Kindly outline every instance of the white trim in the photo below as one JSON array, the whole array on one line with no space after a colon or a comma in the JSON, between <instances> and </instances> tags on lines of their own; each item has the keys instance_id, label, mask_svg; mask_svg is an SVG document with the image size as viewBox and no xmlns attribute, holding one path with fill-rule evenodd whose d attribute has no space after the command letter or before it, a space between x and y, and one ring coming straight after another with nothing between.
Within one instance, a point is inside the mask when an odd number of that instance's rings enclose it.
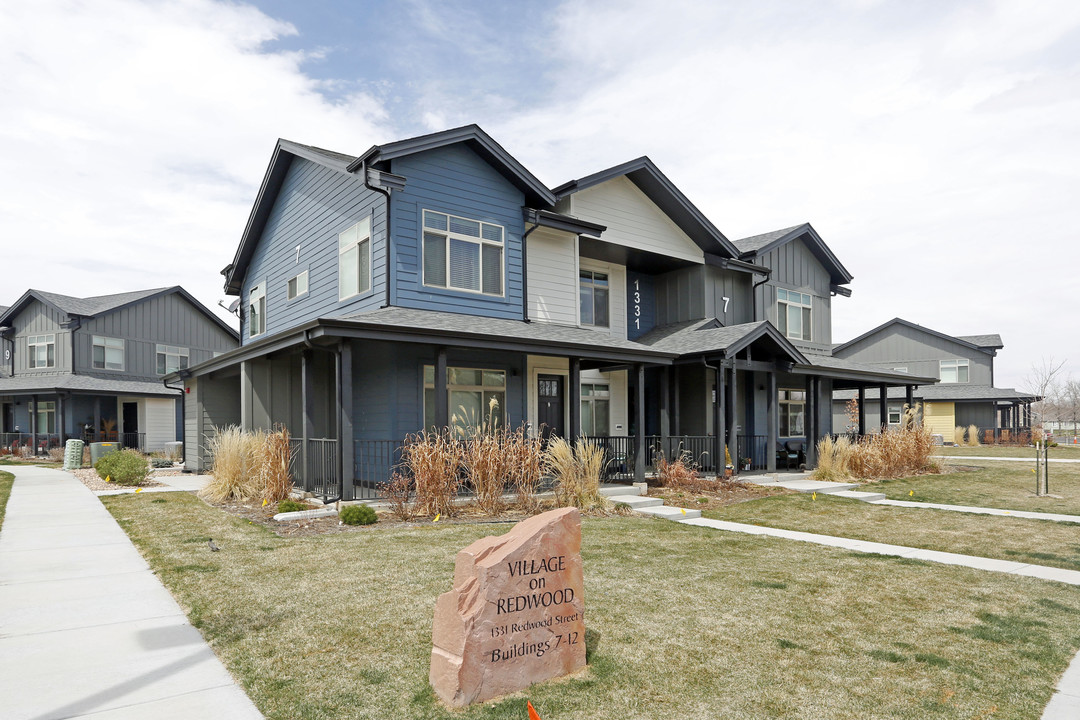
<instances>
[{"instance_id":1,"label":"white trim","mask_svg":"<svg viewBox=\"0 0 1080 720\"><path fill-rule=\"evenodd\" d=\"M55 333L32 335L27 337L27 352L28 350L27 365L27 369L52 368L56 367L56 337ZM36 353L34 349L38 347L45 347L46 360L44 364L36 364ZM49 362L48 355L48 348L51 344L53 348L53 355L52 362Z\"/></svg>"},{"instance_id":2,"label":"white trim","mask_svg":"<svg viewBox=\"0 0 1080 720\"><path fill-rule=\"evenodd\" d=\"M419 247L421 282L424 287L491 297L506 297L508 258L506 228L500 224L456 215L441 211L422 208L420 215ZM477 274L479 285L479 290L451 285L450 258L450 240L475 244L478 249L478 259ZM424 236L428 234L444 237L445 285L427 283L424 253L425 247ZM499 248L501 257L500 275L499 279L500 289L498 293L484 292L484 245ZM472 223L477 223L480 227L480 235L476 237L453 232L450 228L450 218ZM436 228L429 228L426 223L426 217L428 213L445 216L447 220L447 228L443 230ZM497 242L483 237L484 225L499 229L501 240Z\"/></svg>"},{"instance_id":3,"label":"white trim","mask_svg":"<svg viewBox=\"0 0 1080 720\"><path fill-rule=\"evenodd\" d=\"M373 215L368 215L338 234L338 296L340 301L367 294L372 291L373 281L373 260L372 237ZM358 266L357 271L357 291L347 294L343 294L342 279L342 255L357 247L357 262L359 266L360 253L364 251L365 242L367 255L367 276L362 278ZM354 233L352 238L346 237L349 233Z\"/></svg>"},{"instance_id":4,"label":"white trim","mask_svg":"<svg viewBox=\"0 0 1080 720\"><path fill-rule=\"evenodd\" d=\"M124 339L100 335L91 335L91 367L96 370L117 371L124 371L126 358L126 349ZM109 367L109 350L120 350L121 360L118 367ZM94 356L96 347L103 347L103 363L102 367L98 367ZM119 347L109 345L108 341L119 342Z\"/></svg>"},{"instance_id":5,"label":"white trim","mask_svg":"<svg viewBox=\"0 0 1080 720\"><path fill-rule=\"evenodd\" d=\"M256 337L266 332L266 281L263 280L251 287L248 294L247 313L248 337ZM252 307L257 301L261 301L258 332L252 322Z\"/></svg>"},{"instance_id":6,"label":"white trim","mask_svg":"<svg viewBox=\"0 0 1080 720\"><path fill-rule=\"evenodd\" d=\"M811 292L780 287L776 287L776 302L777 328L789 339L807 342L813 342L814 296ZM804 326L800 335L796 336L790 333L790 324L787 319L787 312L785 308L785 316L784 329L780 328L780 306L782 302L786 308L791 307L803 308L809 310L809 328L804 325L801 311L800 312L800 324ZM794 294L807 297L805 304L801 297L796 301L790 300L790 294ZM780 292L786 293L784 300L780 299Z\"/></svg>"},{"instance_id":7,"label":"white trim","mask_svg":"<svg viewBox=\"0 0 1080 720\"><path fill-rule=\"evenodd\" d=\"M943 384L965 384L970 383L970 361L965 358L958 358L954 359L939 359L939 381ZM945 380L942 376L945 363L952 363L956 374L956 380ZM966 369L967 373L967 379L960 381L960 368Z\"/></svg>"},{"instance_id":8,"label":"white trim","mask_svg":"<svg viewBox=\"0 0 1080 720\"><path fill-rule=\"evenodd\" d=\"M309 269L305 269L287 280L286 285L286 298L288 302L302 297L308 294L309 290ZM303 289L300 291L300 278L303 278ZM292 292L294 281L297 289L295 293Z\"/></svg>"},{"instance_id":9,"label":"white trim","mask_svg":"<svg viewBox=\"0 0 1080 720\"><path fill-rule=\"evenodd\" d=\"M185 347L162 344L155 344L155 370L159 376L190 367L190 349ZM165 356L165 373L157 371L157 360L158 356ZM168 360L169 357L176 357L176 367L171 369ZM184 358L187 361L181 365L180 358Z\"/></svg>"}]
</instances>

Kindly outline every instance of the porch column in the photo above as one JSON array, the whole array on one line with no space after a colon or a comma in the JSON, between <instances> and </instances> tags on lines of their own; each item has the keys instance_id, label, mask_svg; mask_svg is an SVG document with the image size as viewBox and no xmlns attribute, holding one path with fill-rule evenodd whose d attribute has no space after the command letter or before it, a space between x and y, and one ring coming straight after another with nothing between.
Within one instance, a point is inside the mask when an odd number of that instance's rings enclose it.
<instances>
[{"instance_id":1,"label":"porch column","mask_svg":"<svg viewBox=\"0 0 1080 720\"><path fill-rule=\"evenodd\" d=\"M905 402L909 408L914 409L914 385L907 385L905 391Z\"/></svg>"},{"instance_id":2,"label":"porch column","mask_svg":"<svg viewBox=\"0 0 1080 720\"><path fill-rule=\"evenodd\" d=\"M664 447L667 447L670 434L670 375L671 367L665 366L661 369L660 386L660 404L659 411L660 433Z\"/></svg>"},{"instance_id":3,"label":"porch column","mask_svg":"<svg viewBox=\"0 0 1080 720\"><path fill-rule=\"evenodd\" d=\"M340 494L343 500L354 500L355 456L353 421L353 392L352 343L348 339L341 343L338 355L337 369L338 373L338 424L339 454L341 465L341 479L342 485Z\"/></svg>"},{"instance_id":4,"label":"porch column","mask_svg":"<svg viewBox=\"0 0 1080 720\"><path fill-rule=\"evenodd\" d=\"M569 425L568 440L573 444L581 435L581 406L580 401L581 371L579 358L569 358L568 396L569 410Z\"/></svg>"},{"instance_id":5,"label":"porch column","mask_svg":"<svg viewBox=\"0 0 1080 720\"><path fill-rule=\"evenodd\" d=\"M888 429L888 407L887 386L884 384L879 384L879 411L880 415L879 419L882 433Z\"/></svg>"},{"instance_id":6,"label":"porch column","mask_svg":"<svg viewBox=\"0 0 1080 720\"><path fill-rule=\"evenodd\" d=\"M311 490L308 457L308 440L312 438L314 434L313 420L314 410L314 403L312 356L312 350L304 350L301 354L301 400L303 420L302 425L301 466L303 486L307 490Z\"/></svg>"},{"instance_id":7,"label":"porch column","mask_svg":"<svg viewBox=\"0 0 1080 720\"><path fill-rule=\"evenodd\" d=\"M858 436L866 435L865 393L865 387L860 385L858 389Z\"/></svg>"},{"instance_id":8,"label":"porch column","mask_svg":"<svg viewBox=\"0 0 1080 720\"><path fill-rule=\"evenodd\" d=\"M250 373L251 369L251 365L249 361L242 361L240 364L240 394L241 412L240 425L242 430L250 430L253 428L252 421L252 387Z\"/></svg>"},{"instance_id":9,"label":"porch column","mask_svg":"<svg viewBox=\"0 0 1080 720\"><path fill-rule=\"evenodd\" d=\"M739 464L738 441L738 424L737 419L738 415L737 388L737 371L733 360L728 375L727 398L727 447L737 472L740 468Z\"/></svg>"},{"instance_id":10,"label":"porch column","mask_svg":"<svg viewBox=\"0 0 1080 720\"><path fill-rule=\"evenodd\" d=\"M766 445L766 472L776 472L776 453L778 438L777 385L775 371L771 370L767 372L766 403L767 440Z\"/></svg>"},{"instance_id":11,"label":"porch column","mask_svg":"<svg viewBox=\"0 0 1080 720\"><path fill-rule=\"evenodd\" d=\"M100 441L101 415L101 399L99 395L94 398L93 419L93 434L90 441L92 442L96 442Z\"/></svg>"},{"instance_id":12,"label":"porch column","mask_svg":"<svg viewBox=\"0 0 1080 720\"><path fill-rule=\"evenodd\" d=\"M449 414L447 384L447 358L445 346L437 349L434 373L435 413L435 428L440 430L449 426Z\"/></svg>"},{"instance_id":13,"label":"porch column","mask_svg":"<svg viewBox=\"0 0 1080 720\"><path fill-rule=\"evenodd\" d=\"M717 477L722 477L725 470L725 456L724 452L727 432L726 415L727 410L725 376L726 372L723 365L723 361L719 361L715 376L715 382L717 398L714 427L715 440L714 447L714 465Z\"/></svg>"},{"instance_id":14,"label":"porch column","mask_svg":"<svg viewBox=\"0 0 1080 720\"><path fill-rule=\"evenodd\" d=\"M677 366L671 366L671 399L672 413L671 422L672 434L676 436L681 436L680 399L679 370Z\"/></svg>"},{"instance_id":15,"label":"porch column","mask_svg":"<svg viewBox=\"0 0 1080 720\"><path fill-rule=\"evenodd\" d=\"M32 410L29 414L32 448L32 454L36 456L38 447L37 440L37 419L39 411L38 402L38 396L35 394L31 396Z\"/></svg>"},{"instance_id":16,"label":"porch column","mask_svg":"<svg viewBox=\"0 0 1080 720\"><path fill-rule=\"evenodd\" d=\"M818 426L817 387L820 380L813 376L807 376L806 383L806 401L804 423L804 434L806 438L805 456L807 468L813 468L816 464L816 456L819 431Z\"/></svg>"},{"instance_id":17,"label":"porch column","mask_svg":"<svg viewBox=\"0 0 1080 720\"><path fill-rule=\"evenodd\" d=\"M645 447L644 443L645 431L645 381L644 364L638 362L634 367L636 382L635 396L636 394L634 449L634 474L636 482L645 482Z\"/></svg>"},{"instance_id":18,"label":"porch column","mask_svg":"<svg viewBox=\"0 0 1080 720\"><path fill-rule=\"evenodd\" d=\"M56 429L59 439L60 445L63 446L65 442L65 408L64 395L57 393L56 420Z\"/></svg>"}]
</instances>

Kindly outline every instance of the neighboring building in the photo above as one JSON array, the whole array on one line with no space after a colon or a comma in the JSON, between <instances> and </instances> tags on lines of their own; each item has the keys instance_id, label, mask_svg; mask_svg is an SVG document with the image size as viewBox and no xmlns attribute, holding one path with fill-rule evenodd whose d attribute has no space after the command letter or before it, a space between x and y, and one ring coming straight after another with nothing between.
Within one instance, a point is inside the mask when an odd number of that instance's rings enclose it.
<instances>
[{"instance_id":1,"label":"neighboring building","mask_svg":"<svg viewBox=\"0 0 1080 720\"><path fill-rule=\"evenodd\" d=\"M61 445L68 438L115 441L147 451L162 449L164 443L180 439L181 386L165 387L162 379L168 374L237 348L237 333L179 286L95 297L79 298L29 289L11 307L0 310L0 344L4 361L0 368L0 446L19 444L41 450Z\"/></svg>"},{"instance_id":2,"label":"neighboring building","mask_svg":"<svg viewBox=\"0 0 1080 720\"><path fill-rule=\"evenodd\" d=\"M641 477L657 445L672 453L681 445L709 468L728 446L734 461L745 457L753 468L773 469L778 443L787 439L811 445L831 430L830 400L834 389L933 381L831 358L831 298L848 295L851 277L808 224L735 243L726 238L646 157L549 189L480 129L470 126L379 146L355 157L279 140L233 261L223 272L226 292L242 298L241 349L181 373L188 389L187 438L203 438L216 426L239 422L245 428L289 427L304 455L298 466L306 485L325 494L362 492L383 480L405 434L492 416L508 426L528 423L534 432L604 438L617 468ZM209 461L204 450L188 442L188 464L197 470Z\"/></svg>"},{"instance_id":3,"label":"neighboring building","mask_svg":"<svg viewBox=\"0 0 1080 720\"><path fill-rule=\"evenodd\" d=\"M832 349L834 356L891 371L938 378L938 384L919 387L910 399L897 389L887 390L887 416L885 424L881 422L880 391L876 388L861 399L866 427L899 426L905 403L921 403L923 424L952 442L955 426L977 426L983 439L987 431L1028 431L1031 423L1030 407L1039 397L1009 389L994 387L994 357L1004 346L999 335L950 336L899 318L896 318ZM833 426L842 432L850 422L846 412L846 404L857 394L843 391L834 393Z\"/></svg>"}]
</instances>

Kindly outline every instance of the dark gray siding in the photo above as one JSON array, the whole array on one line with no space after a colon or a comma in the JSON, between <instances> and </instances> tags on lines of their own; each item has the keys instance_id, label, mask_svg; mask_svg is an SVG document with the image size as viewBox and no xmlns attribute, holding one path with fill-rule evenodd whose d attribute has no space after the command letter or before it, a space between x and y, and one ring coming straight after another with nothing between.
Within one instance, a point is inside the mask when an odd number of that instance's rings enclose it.
<instances>
[{"instance_id":1,"label":"dark gray siding","mask_svg":"<svg viewBox=\"0 0 1080 720\"><path fill-rule=\"evenodd\" d=\"M906 325L893 324L847 348L842 349L836 356L888 369L905 367L909 373L920 376L939 377L941 359L969 359L969 385L991 385L993 358L990 354Z\"/></svg>"},{"instance_id":2,"label":"dark gray siding","mask_svg":"<svg viewBox=\"0 0 1080 720\"><path fill-rule=\"evenodd\" d=\"M156 347L159 343L187 348L189 352L189 365L193 366L210 359L217 353L223 353L236 348L237 342L233 337L177 292L153 298L88 320L73 334L75 349L75 369L78 374L89 374L103 377L157 380ZM123 339L125 346L125 366L123 371L112 371L92 368L92 344L94 335Z\"/></svg>"},{"instance_id":3,"label":"dark gray siding","mask_svg":"<svg viewBox=\"0 0 1080 720\"><path fill-rule=\"evenodd\" d=\"M227 377L203 376L197 379L189 379L186 384L192 391L186 395L185 444L185 460L188 468L200 472L208 472L211 466L208 440L217 428L241 424L239 375L234 374Z\"/></svg>"},{"instance_id":4,"label":"dark gray siding","mask_svg":"<svg viewBox=\"0 0 1080 720\"><path fill-rule=\"evenodd\" d=\"M342 173L301 158L293 158L242 283L243 312L242 341L249 342L246 310L250 289L261 282L266 281L266 335L274 334L316 318L348 315L380 307L385 300L385 200L382 195L365 188L360 178ZM338 276L338 234L370 215L372 219L371 289L366 293L339 301ZM287 299L288 280L305 269L309 272L307 293L292 300ZM297 262L297 245L301 249Z\"/></svg>"},{"instance_id":5,"label":"dark gray siding","mask_svg":"<svg viewBox=\"0 0 1080 720\"><path fill-rule=\"evenodd\" d=\"M71 334L60 326L62 321L66 320L66 316L37 300L32 300L14 319L14 374L19 375L45 375L66 374L71 372L72 361ZM28 368L28 337L50 333L55 336L55 365L51 368Z\"/></svg>"},{"instance_id":6,"label":"dark gray siding","mask_svg":"<svg viewBox=\"0 0 1080 720\"><path fill-rule=\"evenodd\" d=\"M657 324L661 325L703 318L718 318L725 326L753 321L750 299L750 275L737 273L714 267L701 265L670 272L656 277ZM730 298L725 312L723 297Z\"/></svg>"},{"instance_id":7,"label":"dark gray siding","mask_svg":"<svg viewBox=\"0 0 1080 720\"><path fill-rule=\"evenodd\" d=\"M973 424L982 429L996 427L996 416L992 402L957 402L954 406L956 425L966 427Z\"/></svg>"},{"instance_id":8,"label":"dark gray siding","mask_svg":"<svg viewBox=\"0 0 1080 720\"><path fill-rule=\"evenodd\" d=\"M392 171L407 178L406 190L394 195L392 303L400 306L512 319L522 319L522 266L521 237L524 227L522 212L524 195L493 168L464 146L456 145L393 160ZM423 209L446 213L504 226L504 293L502 297L423 286L420 237Z\"/></svg>"},{"instance_id":9,"label":"dark gray siding","mask_svg":"<svg viewBox=\"0 0 1080 720\"><path fill-rule=\"evenodd\" d=\"M777 325L777 297L775 290L779 287L812 295L812 321L811 342L793 341L797 346L818 349L828 349L832 344L830 275L801 240L794 240L783 245L762 256L758 263L773 270L768 282L757 289L757 307L765 309L765 318Z\"/></svg>"}]
</instances>

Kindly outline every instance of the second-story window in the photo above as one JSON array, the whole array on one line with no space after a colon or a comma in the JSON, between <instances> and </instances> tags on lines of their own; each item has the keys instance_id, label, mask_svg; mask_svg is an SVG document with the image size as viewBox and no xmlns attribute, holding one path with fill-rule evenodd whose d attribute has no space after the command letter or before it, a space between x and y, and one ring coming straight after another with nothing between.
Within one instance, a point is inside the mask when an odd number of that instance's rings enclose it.
<instances>
[{"instance_id":1,"label":"second-story window","mask_svg":"<svg viewBox=\"0 0 1080 720\"><path fill-rule=\"evenodd\" d=\"M266 310L265 281L252 287L249 293L248 310L248 323L249 337L254 337L264 333L266 329Z\"/></svg>"},{"instance_id":2,"label":"second-story window","mask_svg":"<svg viewBox=\"0 0 1080 720\"><path fill-rule=\"evenodd\" d=\"M50 368L55 366L55 334L28 336L28 368Z\"/></svg>"},{"instance_id":3,"label":"second-story window","mask_svg":"<svg viewBox=\"0 0 1080 720\"><path fill-rule=\"evenodd\" d=\"M940 360L940 370L939 375L941 383L965 383L969 382L969 361L965 359Z\"/></svg>"},{"instance_id":4,"label":"second-story window","mask_svg":"<svg viewBox=\"0 0 1080 720\"><path fill-rule=\"evenodd\" d=\"M454 289L493 295L503 295L504 230L502 226L441 213L423 210L423 284L427 286Z\"/></svg>"},{"instance_id":5,"label":"second-story window","mask_svg":"<svg viewBox=\"0 0 1080 720\"><path fill-rule=\"evenodd\" d=\"M304 270L288 280L287 287L287 299L292 300L307 293L308 289L308 271Z\"/></svg>"},{"instance_id":6,"label":"second-story window","mask_svg":"<svg viewBox=\"0 0 1080 720\"><path fill-rule=\"evenodd\" d=\"M777 288L777 308L778 328L786 337L799 340L811 341L811 295Z\"/></svg>"},{"instance_id":7,"label":"second-story window","mask_svg":"<svg viewBox=\"0 0 1080 720\"><path fill-rule=\"evenodd\" d=\"M158 344L156 347L156 363L158 375L164 375L184 369L189 366L189 352L188 348Z\"/></svg>"},{"instance_id":8,"label":"second-story window","mask_svg":"<svg viewBox=\"0 0 1080 720\"><path fill-rule=\"evenodd\" d=\"M371 220L369 216L339 234L339 299L343 299L367 292L371 286Z\"/></svg>"},{"instance_id":9,"label":"second-story window","mask_svg":"<svg viewBox=\"0 0 1080 720\"><path fill-rule=\"evenodd\" d=\"M92 366L96 369L117 370L124 371L124 339L99 336L92 336Z\"/></svg>"},{"instance_id":10,"label":"second-story window","mask_svg":"<svg viewBox=\"0 0 1080 720\"><path fill-rule=\"evenodd\" d=\"M609 279L606 273L582 270L579 277L580 297L580 310L581 324L603 327L609 327Z\"/></svg>"}]
</instances>

